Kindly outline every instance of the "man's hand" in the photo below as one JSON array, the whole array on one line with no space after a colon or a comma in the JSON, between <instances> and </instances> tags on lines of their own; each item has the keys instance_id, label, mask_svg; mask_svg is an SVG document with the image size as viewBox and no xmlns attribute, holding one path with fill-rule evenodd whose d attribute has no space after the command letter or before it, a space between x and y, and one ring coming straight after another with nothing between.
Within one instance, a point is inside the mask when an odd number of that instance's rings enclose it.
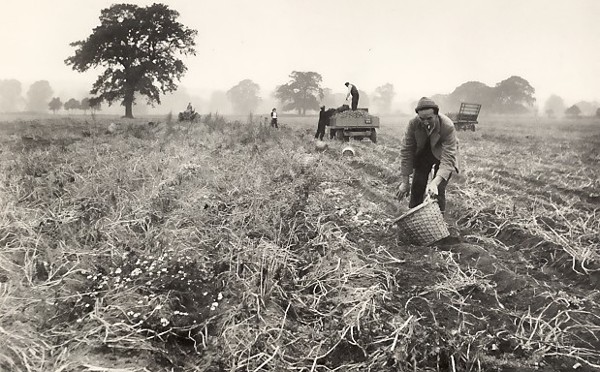
<instances>
[{"instance_id":1,"label":"man's hand","mask_svg":"<svg viewBox=\"0 0 600 372\"><path fill-rule=\"evenodd\" d=\"M441 183L443 179L441 177L437 176L428 184L426 192L430 197L437 197L438 195L438 187L440 183Z\"/></svg>"},{"instance_id":2,"label":"man's hand","mask_svg":"<svg viewBox=\"0 0 600 372\"><path fill-rule=\"evenodd\" d=\"M396 193L396 198L401 199L409 195L410 189L410 183L408 177L404 177L400 183L400 184Z\"/></svg>"}]
</instances>

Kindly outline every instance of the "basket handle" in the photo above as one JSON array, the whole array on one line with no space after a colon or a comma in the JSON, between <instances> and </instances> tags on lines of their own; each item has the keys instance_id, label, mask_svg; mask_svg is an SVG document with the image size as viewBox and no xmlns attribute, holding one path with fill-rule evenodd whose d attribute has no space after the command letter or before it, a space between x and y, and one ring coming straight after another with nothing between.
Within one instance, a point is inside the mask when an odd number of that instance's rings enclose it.
<instances>
[{"instance_id":1,"label":"basket handle","mask_svg":"<svg viewBox=\"0 0 600 372\"><path fill-rule=\"evenodd\" d=\"M433 198L428 195L430 194L426 194L422 203L417 206L412 208L412 209L398 217L392 220L389 224L392 225L396 223L400 220L402 219L409 213L413 210L420 207L424 207L426 204L431 203L437 203L437 198Z\"/></svg>"},{"instance_id":2,"label":"basket handle","mask_svg":"<svg viewBox=\"0 0 600 372\"><path fill-rule=\"evenodd\" d=\"M426 194L422 203L422 204L432 202L437 202L437 197L431 197L427 192Z\"/></svg>"}]
</instances>

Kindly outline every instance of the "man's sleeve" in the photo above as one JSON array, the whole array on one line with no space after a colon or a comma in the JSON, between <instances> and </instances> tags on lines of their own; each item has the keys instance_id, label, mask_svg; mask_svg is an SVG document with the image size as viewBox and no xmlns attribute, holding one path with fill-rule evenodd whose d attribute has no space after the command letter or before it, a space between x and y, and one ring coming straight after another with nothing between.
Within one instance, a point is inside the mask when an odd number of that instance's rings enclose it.
<instances>
[{"instance_id":1,"label":"man's sleeve","mask_svg":"<svg viewBox=\"0 0 600 372\"><path fill-rule=\"evenodd\" d=\"M439 170L437 174L441 176L444 180L448 180L453 172L457 172L457 154L458 140L456 135L456 131L453 125L449 129L448 133L441 139L442 143L442 150L440 162Z\"/></svg>"},{"instance_id":2,"label":"man's sleeve","mask_svg":"<svg viewBox=\"0 0 600 372\"><path fill-rule=\"evenodd\" d=\"M413 173L414 155L417 147L415 136L414 134L415 130L415 121L411 120L408 125L405 132L402 145L400 152L400 172L401 176L409 176Z\"/></svg>"}]
</instances>

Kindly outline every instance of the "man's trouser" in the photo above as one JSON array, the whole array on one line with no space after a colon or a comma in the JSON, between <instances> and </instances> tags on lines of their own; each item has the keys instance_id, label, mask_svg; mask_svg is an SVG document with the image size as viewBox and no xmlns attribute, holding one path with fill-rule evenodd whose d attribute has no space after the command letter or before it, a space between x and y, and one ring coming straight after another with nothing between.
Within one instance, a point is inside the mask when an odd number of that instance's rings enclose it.
<instances>
[{"instance_id":1,"label":"man's trouser","mask_svg":"<svg viewBox=\"0 0 600 372\"><path fill-rule=\"evenodd\" d=\"M318 124L318 128L316 133L314 138L322 140L324 136L325 132L325 125L323 124Z\"/></svg>"},{"instance_id":2,"label":"man's trouser","mask_svg":"<svg viewBox=\"0 0 600 372\"><path fill-rule=\"evenodd\" d=\"M357 93L356 95L352 95L351 108L353 110L357 110L358 103L359 99L359 95Z\"/></svg>"},{"instance_id":3,"label":"man's trouser","mask_svg":"<svg viewBox=\"0 0 600 372\"><path fill-rule=\"evenodd\" d=\"M432 167L434 167L434 178L439 169L440 161L434 156L429 147L426 147L421 154L416 154L415 159L415 168L413 174L413 178L410 196L409 208L415 207L423 202L428 180ZM441 211L444 212L446 204L445 193L446 187L450 178L448 180L444 180L439 184L437 200Z\"/></svg>"},{"instance_id":4,"label":"man's trouser","mask_svg":"<svg viewBox=\"0 0 600 372\"><path fill-rule=\"evenodd\" d=\"M278 127L277 118L272 118L271 121L271 127L279 128Z\"/></svg>"}]
</instances>

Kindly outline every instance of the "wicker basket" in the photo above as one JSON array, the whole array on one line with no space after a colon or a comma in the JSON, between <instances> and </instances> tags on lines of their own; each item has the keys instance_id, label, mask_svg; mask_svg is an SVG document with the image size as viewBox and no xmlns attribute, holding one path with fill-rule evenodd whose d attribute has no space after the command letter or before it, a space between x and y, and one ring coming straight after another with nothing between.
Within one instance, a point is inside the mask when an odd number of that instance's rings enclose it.
<instances>
[{"instance_id":1,"label":"wicker basket","mask_svg":"<svg viewBox=\"0 0 600 372\"><path fill-rule=\"evenodd\" d=\"M413 208L406 213L394 220L400 229L400 233L407 237L411 244L427 246L432 244L450 235L437 201L430 199Z\"/></svg>"}]
</instances>

